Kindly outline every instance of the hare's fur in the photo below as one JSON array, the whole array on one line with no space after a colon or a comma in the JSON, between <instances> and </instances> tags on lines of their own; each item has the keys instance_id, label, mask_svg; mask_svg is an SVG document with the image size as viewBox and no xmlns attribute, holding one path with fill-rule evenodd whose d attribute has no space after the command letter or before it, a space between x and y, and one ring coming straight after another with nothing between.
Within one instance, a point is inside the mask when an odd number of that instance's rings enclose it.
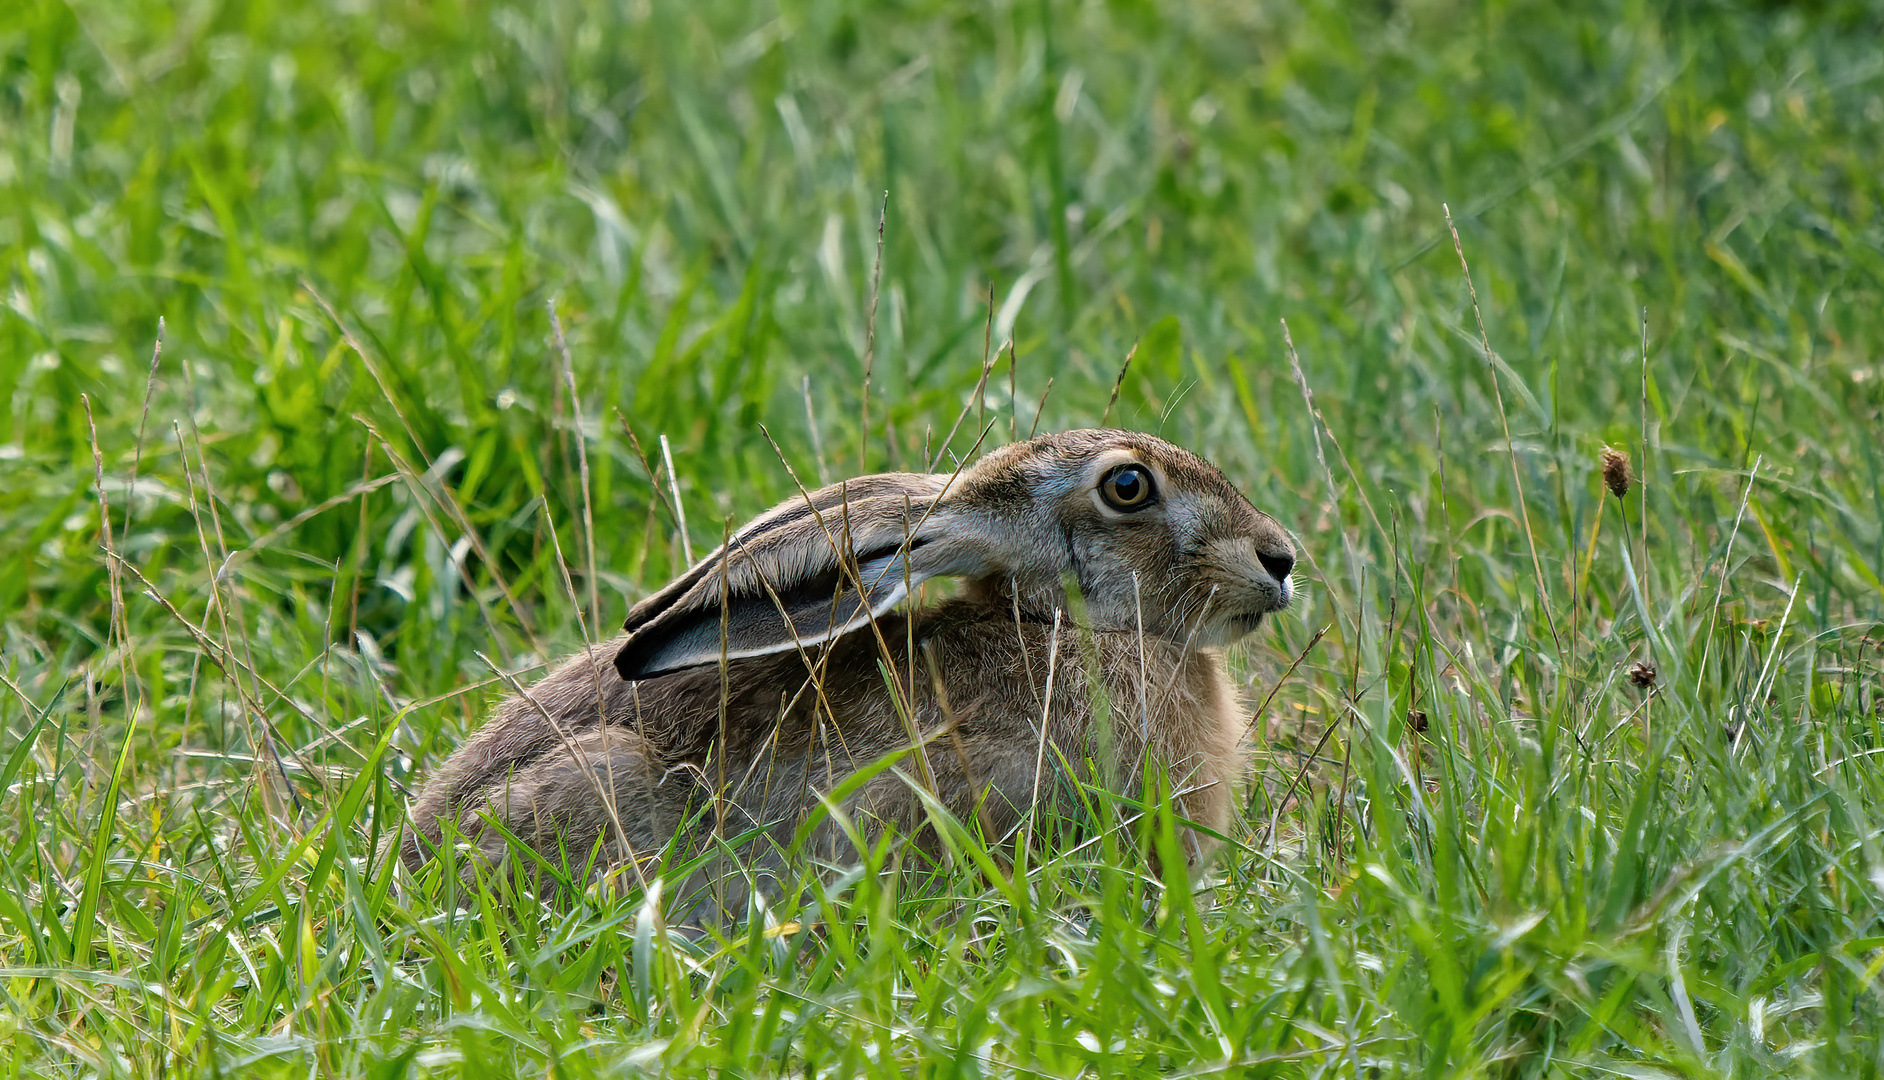
<instances>
[{"instance_id":1,"label":"hare's fur","mask_svg":"<svg viewBox=\"0 0 1884 1080\"><path fill-rule=\"evenodd\" d=\"M1288 602L1289 539L1205 463L1149 435L1075 431L1004 449L954 477L921 475L870 476L781 505L631 614L629 634L579 655L499 707L482 729L438 769L415 804L406 860L415 866L455 834L467 873L500 866L527 871L538 862L511 850L510 833L556 865L643 870L681 833L698 849L708 838L759 835L755 865L772 866L811 814L810 853L841 858L844 821L919 834L928 818L923 796L1000 837L1017 828L1032 808L1052 801L1071 812L1077 799L1066 775L1134 795L1149 764L1169 776L1180 814L1213 833L1225 830L1246 765L1241 745L1246 725L1218 648ZM1152 467L1165 504L1158 519L1117 514L1092 496L1093 475L1116 458ZM939 573L965 578L964 596L908 614L893 610L916 582ZM902 755L829 811L819 803L847 778L895 753ZM1214 847L1202 831L1183 836L1193 861Z\"/></svg>"}]
</instances>

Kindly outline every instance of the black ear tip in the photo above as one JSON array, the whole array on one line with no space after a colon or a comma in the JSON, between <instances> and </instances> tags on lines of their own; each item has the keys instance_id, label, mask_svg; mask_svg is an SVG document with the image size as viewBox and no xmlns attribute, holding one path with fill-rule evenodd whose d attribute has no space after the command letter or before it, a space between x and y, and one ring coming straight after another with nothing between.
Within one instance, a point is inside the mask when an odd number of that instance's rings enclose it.
<instances>
[{"instance_id":1,"label":"black ear tip","mask_svg":"<svg viewBox=\"0 0 1884 1080\"><path fill-rule=\"evenodd\" d=\"M614 667L624 681L633 682L655 678L703 662L673 648L673 642L665 637L643 633L630 637L615 654Z\"/></svg>"},{"instance_id":2,"label":"black ear tip","mask_svg":"<svg viewBox=\"0 0 1884 1080\"><path fill-rule=\"evenodd\" d=\"M620 677L626 681L634 681L644 675L645 650L636 649L636 643L632 640L620 648L614 656L614 665Z\"/></svg>"}]
</instances>

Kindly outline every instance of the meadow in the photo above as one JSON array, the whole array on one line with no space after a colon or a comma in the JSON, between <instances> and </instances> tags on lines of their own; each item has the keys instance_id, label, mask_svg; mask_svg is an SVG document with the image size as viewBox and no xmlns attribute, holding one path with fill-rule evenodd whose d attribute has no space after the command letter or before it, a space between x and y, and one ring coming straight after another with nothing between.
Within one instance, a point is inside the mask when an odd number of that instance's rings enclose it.
<instances>
[{"instance_id":1,"label":"meadow","mask_svg":"<svg viewBox=\"0 0 1884 1080\"><path fill-rule=\"evenodd\" d=\"M8 0L0 40L0 1076L1129 1076L1870 1077L1884 1068L1884 17L1869 3L1708 0L944 3L380 0ZM657 893L595 894L569 910L510 903L404 870L394 855L409 795L507 690L597 635L734 525L817 479L904 467L1101 420L1161 434L1207 456L1299 539L1303 601L1233 653L1250 711L1256 771L1226 851L1200 880L1150 874L1120 835L1010 869L965 838L947 871L914 883L887 845L840 879L812 878L734 935L676 933ZM1629 456L1626 493L1604 486L1604 450Z\"/></svg>"}]
</instances>

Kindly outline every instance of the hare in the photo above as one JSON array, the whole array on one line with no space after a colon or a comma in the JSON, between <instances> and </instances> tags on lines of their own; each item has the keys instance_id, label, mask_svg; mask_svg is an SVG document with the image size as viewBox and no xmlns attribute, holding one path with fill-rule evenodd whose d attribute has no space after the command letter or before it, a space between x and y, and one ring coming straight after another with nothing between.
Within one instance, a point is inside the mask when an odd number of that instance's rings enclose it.
<instances>
[{"instance_id":1,"label":"hare","mask_svg":"<svg viewBox=\"0 0 1884 1080\"><path fill-rule=\"evenodd\" d=\"M1149 762L1169 772L1190 860L1203 861L1232 814L1233 789L1245 776L1244 721L1220 651L1290 604L1293 543L1278 522L1257 510L1207 461L1150 434L1078 429L1009 445L954 473L863 475L790 500L762 515L629 613L624 636L579 655L510 700L434 774L415 803L403 857L416 868L453 835L467 874L504 865L520 875L550 866L643 872L678 839L695 851L715 839L759 841L757 864L772 866L814 809L813 849L835 849L846 821L921 831L928 799L1001 838L1047 801L1070 804L1068 775L1133 795ZM960 595L928 607L896 611L927 579L959 578Z\"/></svg>"}]
</instances>

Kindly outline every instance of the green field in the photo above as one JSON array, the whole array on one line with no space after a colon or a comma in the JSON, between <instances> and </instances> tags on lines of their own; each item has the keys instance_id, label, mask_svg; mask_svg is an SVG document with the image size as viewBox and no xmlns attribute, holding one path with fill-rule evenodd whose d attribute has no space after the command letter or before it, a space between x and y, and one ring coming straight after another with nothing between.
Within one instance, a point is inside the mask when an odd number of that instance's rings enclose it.
<instances>
[{"instance_id":1,"label":"green field","mask_svg":"<svg viewBox=\"0 0 1884 1080\"><path fill-rule=\"evenodd\" d=\"M405 0L5 0L0 49L0 1076L805 1076L1879 1076L1884 1060L1884 18L1870 3L1601 0L1594 3L795 3L546 0L513 6ZM392 858L408 796L521 673L578 647L685 564L677 497L694 551L794 490L779 454L809 483L970 453L1027 432L1097 425L1108 414L1202 452L1300 538L1305 601L1235 653L1255 726L1257 773L1230 847L1201 881L1153 880L1117 836L1003 878L965 856L937 881L877 871L816 879L733 939L673 934L639 892L554 911L462 896ZM1603 447L1627 451L1642 481L1617 500L1599 475Z\"/></svg>"}]
</instances>

